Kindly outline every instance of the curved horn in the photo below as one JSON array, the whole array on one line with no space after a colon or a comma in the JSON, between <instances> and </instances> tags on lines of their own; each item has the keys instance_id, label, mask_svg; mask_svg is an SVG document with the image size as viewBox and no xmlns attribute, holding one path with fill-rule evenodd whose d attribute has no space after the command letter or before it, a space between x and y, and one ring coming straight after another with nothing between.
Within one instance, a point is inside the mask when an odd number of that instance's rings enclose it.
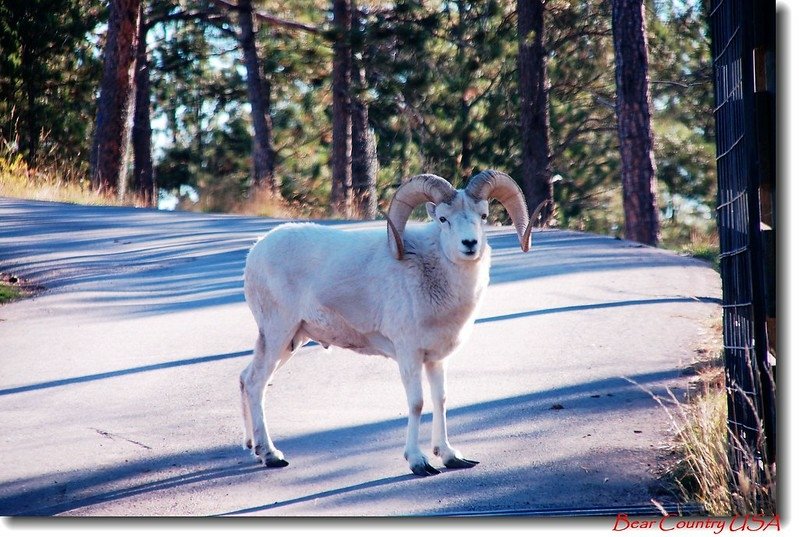
<instances>
[{"instance_id":1,"label":"curved horn","mask_svg":"<svg viewBox=\"0 0 799 537\"><path fill-rule=\"evenodd\" d=\"M420 174L412 177L402 184L395 193L390 205L387 217L387 223L390 247L396 259L401 260L404 256L404 247L402 238L404 230L411 212L420 204L429 201L437 204L443 202L451 202L456 195L456 191L451 184L441 177L431 174Z\"/></svg>"},{"instance_id":2,"label":"curved horn","mask_svg":"<svg viewBox=\"0 0 799 537\"><path fill-rule=\"evenodd\" d=\"M531 244L531 235L533 223L537 220L538 216L546 201L539 205L528 219L528 209L522 192L517 183L507 174L493 170L484 170L471 178L465 189L466 193L475 200L484 200L497 199L507 210L516 229L522 251L527 252Z\"/></svg>"}]
</instances>

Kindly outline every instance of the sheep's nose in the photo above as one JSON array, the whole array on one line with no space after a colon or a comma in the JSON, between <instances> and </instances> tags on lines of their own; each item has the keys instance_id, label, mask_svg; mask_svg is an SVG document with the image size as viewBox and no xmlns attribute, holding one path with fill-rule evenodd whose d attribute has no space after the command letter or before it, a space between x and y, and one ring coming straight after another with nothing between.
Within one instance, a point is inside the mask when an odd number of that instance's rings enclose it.
<instances>
[{"instance_id":1,"label":"sheep's nose","mask_svg":"<svg viewBox=\"0 0 799 537\"><path fill-rule=\"evenodd\" d=\"M470 249L472 249L476 246L478 241L475 239L465 239L461 241L463 245Z\"/></svg>"}]
</instances>

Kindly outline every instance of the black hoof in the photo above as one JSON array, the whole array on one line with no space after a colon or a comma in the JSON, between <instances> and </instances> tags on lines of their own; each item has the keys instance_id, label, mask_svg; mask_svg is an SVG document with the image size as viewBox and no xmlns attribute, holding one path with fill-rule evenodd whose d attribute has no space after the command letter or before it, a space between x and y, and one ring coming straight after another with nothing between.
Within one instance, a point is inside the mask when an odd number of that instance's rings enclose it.
<instances>
[{"instance_id":1,"label":"black hoof","mask_svg":"<svg viewBox=\"0 0 799 537\"><path fill-rule=\"evenodd\" d=\"M444 462L444 466L449 469L456 469L471 468L480 463L479 462L455 457L449 460Z\"/></svg>"},{"instance_id":2,"label":"black hoof","mask_svg":"<svg viewBox=\"0 0 799 537\"><path fill-rule=\"evenodd\" d=\"M264 449L261 445L256 445L254 449L254 453L261 461L264 466L271 468L281 468L289 465L288 461L282 458L282 452L276 452L278 453L271 452L263 453Z\"/></svg>"},{"instance_id":3,"label":"black hoof","mask_svg":"<svg viewBox=\"0 0 799 537\"><path fill-rule=\"evenodd\" d=\"M412 472L416 475L424 477L428 476L437 475L441 473L441 472L432 466L428 462L423 465L418 465L411 468Z\"/></svg>"}]
</instances>

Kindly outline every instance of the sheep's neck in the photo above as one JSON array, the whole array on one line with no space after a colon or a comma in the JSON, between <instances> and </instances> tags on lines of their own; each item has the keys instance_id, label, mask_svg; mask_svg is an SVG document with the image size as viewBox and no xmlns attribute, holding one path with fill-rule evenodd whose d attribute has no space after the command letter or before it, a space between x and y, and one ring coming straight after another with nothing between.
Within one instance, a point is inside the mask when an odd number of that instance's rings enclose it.
<instances>
[{"instance_id":1,"label":"sheep's neck","mask_svg":"<svg viewBox=\"0 0 799 537\"><path fill-rule=\"evenodd\" d=\"M469 316L477 303L488 280L487 276L489 264L490 251L487 246L481 260L467 264L456 264L447 259L437 241L427 255L418 256L418 265L421 275L422 292L436 312L448 312L456 310L465 311Z\"/></svg>"}]
</instances>

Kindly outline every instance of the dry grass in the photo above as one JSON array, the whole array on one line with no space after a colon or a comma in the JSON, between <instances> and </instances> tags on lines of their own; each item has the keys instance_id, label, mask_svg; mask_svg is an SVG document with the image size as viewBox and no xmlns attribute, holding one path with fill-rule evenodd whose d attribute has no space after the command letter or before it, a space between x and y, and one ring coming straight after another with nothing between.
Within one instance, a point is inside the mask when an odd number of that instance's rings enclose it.
<instances>
[{"instance_id":1,"label":"dry grass","mask_svg":"<svg viewBox=\"0 0 799 537\"><path fill-rule=\"evenodd\" d=\"M308 205L289 201L264 189L251 194L246 200L236 203L231 210L232 213L244 215L285 219L321 219L329 217L326 210L319 208L313 208Z\"/></svg>"},{"instance_id":2,"label":"dry grass","mask_svg":"<svg viewBox=\"0 0 799 537\"><path fill-rule=\"evenodd\" d=\"M677 440L681 459L672 470L671 474L684 500L699 503L707 513L716 516L730 516L738 514L762 514L773 515L776 511L776 475L774 466L763 462L750 447L744 445L732 434L727 425L727 397L724 391L712 390L688 404L677 404L677 414L672 415L673 424L678 427ZM739 462L734 466L729 457L730 449L738 455Z\"/></svg>"},{"instance_id":3,"label":"dry grass","mask_svg":"<svg viewBox=\"0 0 799 537\"><path fill-rule=\"evenodd\" d=\"M19 154L7 153L0 155L0 196L29 199L90 205L144 206L144 204L134 196L126 196L122 199L102 194L92 189L88 180L82 171L72 166L61 164L44 165L36 168L29 167Z\"/></svg>"},{"instance_id":4,"label":"dry grass","mask_svg":"<svg viewBox=\"0 0 799 537\"><path fill-rule=\"evenodd\" d=\"M719 266L720 262L719 259L720 249L718 232L715 230L708 232L704 232L697 230L691 230L689 243L683 246L682 252L697 258L710 262L716 271L720 270Z\"/></svg>"},{"instance_id":5,"label":"dry grass","mask_svg":"<svg viewBox=\"0 0 799 537\"><path fill-rule=\"evenodd\" d=\"M0 150L0 196L16 198L90 205L106 205L143 207L148 206L135 195L128 193L122 198L106 195L91 188L90 183L82 172L68 166L60 165L32 168L26 164L20 155L7 152L3 155ZM331 216L329 208L296 201L287 200L263 190L251 195L246 199L241 201L231 199L230 192L216 192L211 190L204 193L199 202L193 203L187 201L179 203L178 208L185 211L216 212L283 219L330 219L336 217Z\"/></svg>"},{"instance_id":6,"label":"dry grass","mask_svg":"<svg viewBox=\"0 0 799 537\"><path fill-rule=\"evenodd\" d=\"M719 272L719 255L720 251L718 231L714 228L702 229L688 228L690 227L664 223L662 230L662 237L661 242L662 246L686 255L709 262L715 270Z\"/></svg>"},{"instance_id":7,"label":"dry grass","mask_svg":"<svg viewBox=\"0 0 799 537\"><path fill-rule=\"evenodd\" d=\"M696 375L686 402L679 401L673 395L669 405L662 404L676 431L676 450L680 457L668 474L685 502L699 503L708 514L715 516L730 516L738 514L776 514L776 472L774 466L764 462L747 446L741 444L727 426L727 391L720 343L721 323L719 318L710 329L717 337L711 337L707 347L699 350L700 358L694 368ZM729 454L735 452L739 465L734 467Z\"/></svg>"}]
</instances>

